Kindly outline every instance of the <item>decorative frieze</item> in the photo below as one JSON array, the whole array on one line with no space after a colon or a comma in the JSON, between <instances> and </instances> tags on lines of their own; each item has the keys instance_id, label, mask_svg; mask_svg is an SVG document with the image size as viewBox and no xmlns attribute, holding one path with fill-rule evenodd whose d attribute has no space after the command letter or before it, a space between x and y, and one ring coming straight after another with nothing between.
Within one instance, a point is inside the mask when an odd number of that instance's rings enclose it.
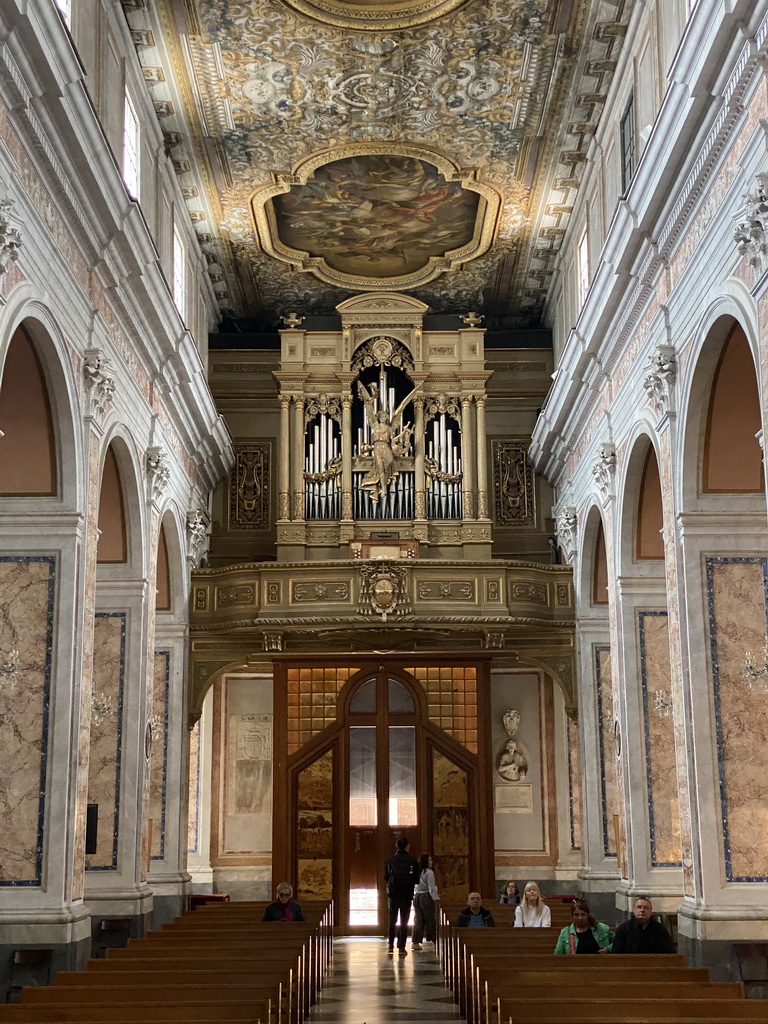
<instances>
[{"instance_id":1,"label":"decorative frieze","mask_svg":"<svg viewBox=\"0 0 768 1024\"><path fill-rule=\"evenodd\" d=\"M734 230L734 238L740 256L748 258L749 265L755 267L759 273L763 269L768 251L768 179L762 174L757 177L756 187L744 196L744 205L738 222Z\"/></svg>"},{"instance_id":2,"label":"decorative frieze","mask_svg":"<svg viewBox=\"0 0 768 1024\"><path fill-rule=\"evenodd\" d=\"M291 597L294 604L313 602L346 602L349 597L349 585L345 582L304 581L293 583Z\"/></svg>"},{"instance_id":3,"label":"decorative frieze","mask_svg":"<svg viewBox=\"0 0 768 1024\"><path fill-rule=\"evenodd\" d=\"M567 563L572 562L576 551L577 527L577 516L576 509L570 505L561 509L556 517L556 526L555 530L559 546Z\"/></svg>"},{"instance_id":4,"label":"decorative frieze","mask_svg":"<svg viewBox=\"0 0 768 1024\"><path fill-rule=\"evenodd\" d=\"M605 500L611 494L616 467L616 448L614 444L609 442L603 442L599 447L597 456L592 467L592 473L602 499Z\"/></svg>"},{"instance_id":5,"label":"decorative frieze","mask_svg":"<svg viewBox=\"0 0 768 1024\"><path fill-rule=\"evenodd\" d=\"M492 453L494 492L494 522L497 527L531 527L535 525L534 502L534 474L527 458L528 441L492 440Z\"/></svg>"},{"instance_id":6,"label":"decorative frieze","mask_svg":"<svg viewBox=\"0 0 768 1024\"><path fill-rule=\"evenodd\" d=\"M233 444L235 464L230 474L228 517L228 527L232 530L261 530L270 528L270 490L271 442L243 442Z\"/></svg>"},{"instance_id":7,"label":"decorative frieze","mask_svg":"<svg viewBox=\"0 0 768 1024\"><path fill-rule=\"evenodd\" d=\"M89 349L84 353L83 372L84 381L89 403L88 414L98 420L102 420L112 403L116 389L116 381L112 375L110 362L100 349Z\"/></svg>"},{"instance_id":8,"label":"decorative frieze","mask_svg":"<svg viewBox=\"0 0 768 1024\"><path fill-rule=\"evenodd\" d=\"M161 500L168 486L171 472L170 463L167 453L162 447L154 446L147 449L145 457L145 463L148 485L149 497L158 504Z\"/></svg>"},{"instance_id":9,"label":"decorative frieze","mask_svg":"<svg viewBox=\"0 0 768 1024\"><path fill-rule=\"evenodd\" d=\"M16 226L17 220L11 212L15 201L4 195L0 200L0 280L17 260L22 246L22 236L20 228ZM0 181L0 191L5 192L5 183Z\"/></svg>"},{"instance_id":10,"label":"decorative frieze","mask_svg":"<svg viewBox=\"0 0 768 1024\"><path fill-rule=\"evenodd\" d=\"M417 592L419 600L426 601L476 601L475 580L451 580L449 581L423 581L419 583Z\"/></svg>"},{"instance_id":11,"label":"decorative frieze","mask_svg":"<svg viewBox=\"0 0 768 1024\"><path fill-rule=\"evenodd\" d=\"M650 404L660 416L668 412L670 408L677 366L674 348L669 345L658 345L650 358L645 376L643 380L643 388Z\"/></svg>"},{"instance_id":12,"label":"decorative frieze","mask_svg":"<svg viewBox=\"0 0 768 1024\"><path fill-rule=\"evenodd\" d=\"M187 512L186 522L188 559L194 567L198 567L207 552L208 544L208 531L209 519L204 510L198 508Z\"/></svg>"}]
</instances>

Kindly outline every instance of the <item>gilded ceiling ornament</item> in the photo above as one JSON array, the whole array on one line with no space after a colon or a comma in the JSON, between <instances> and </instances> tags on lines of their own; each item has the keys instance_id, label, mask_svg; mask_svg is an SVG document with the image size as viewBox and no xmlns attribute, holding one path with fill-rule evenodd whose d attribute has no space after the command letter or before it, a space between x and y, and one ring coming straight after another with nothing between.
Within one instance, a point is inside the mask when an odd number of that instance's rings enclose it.
<instances>
[{"instance_id":1,"label":"gilded ceiling ornament","mask_svg":"<svg viewBox=\"0 0 768 1024\"><path fill-rule=\"evenodd\" d=\"M373 32L388 29L407 28L423 24L461 6L467 0L392 0L382 3L377 3L370 0L285 0L287 5L300 13L333 26Z\"/></svg>"}]
</instances>

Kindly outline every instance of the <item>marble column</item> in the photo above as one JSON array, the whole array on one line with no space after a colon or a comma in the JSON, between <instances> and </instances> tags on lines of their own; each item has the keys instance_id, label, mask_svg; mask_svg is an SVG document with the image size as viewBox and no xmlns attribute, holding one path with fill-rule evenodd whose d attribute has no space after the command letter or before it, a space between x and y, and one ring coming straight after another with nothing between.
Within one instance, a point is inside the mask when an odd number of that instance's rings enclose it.
<instances>
[{"instance_id":1,"label":"marble column","mask_svg":"<svg viewBox=\"0 0 768 1024\"><path fill-rule=\"evenodd\" d=\"M488 459L486 435L486 417L485 413L486 401L486 395L481 395L476 398L477 476L477 518L483 520L489 519L488 490Z\"/></svg>"},{"instance_id":2,"label":"marble column","mask_svg":"<svg viewBox=\"0 0 768 1024\"><path fill-rule=\"evenodd\" d=\"M677 590L681 636L708 638L706 643L681 643L682 706L679 710L685 743L687 790L690 795L690 864L686 864L686 891L679 913L680 933L693 939L765 940L768 936L768 835L764 826L766 801L765 781L768 776L768 718L765 694L751 684L744 670L747 650L754 651L759 662L765 635L768 570L765 511L725 512L713 496L710 511L678 514L680 576L684 585Z\"/></svg>"},{"instance_id":3,"label":"marble column","mask_svg":"<svg viewBox=\"0 0 768 1024\"><path fill-rule=\"evenodd\" d=\"M579 876L586 892L614 891L620 876L614 834L613 816L617 809L616 766L614 734L614 720L608 623L606 614L595 615L589 608L578 620L577 635L579 667L579 719L580 763L597 769L582 773L582 819L581 840L583 855L583 866Z\"/></svg>"},{"instance_id":4,"label":"marble column","mask_svg":"<svg viewBox=\"0 0 768 1024\"><path fill-rule=\"evenodd\" d=\"M188 629L185 623L166 622L163 613L158 613L155 632L153 704L152 711L152 744L150 760L149 815L152 821L148 882L153 894L153 927L169 921L184 911L187 894L191 891L190 876L186 868L188 804L187 780L189 757L189 734L187 709L186 672Z\"/></svg>"},{"instance_id":5,"label":"marble column","mask_svg":"<svg viewBox=\"0 0 768 1024\"><path fill-rule=\"evenodd\" d=\"M147 579L120 579L122 567L100 564L96 593L95 635L93 664L94 682L91 731L91 757L88 786L88 804L98 804L98 841L95 853L86 854L86 901L94 918L131 917L133 934L143 934L152 908L152 895L146 881L145 785L149 748L147 733L148 683L148 604L150 591L154 603L154 582L150 589Z\"/></svg>"},{"instance_id":6,"label":"marble column","mask_svg":"<svg viewBox=\"0 0 768 1024\"><path fill-rule=\"evenodd\" d=\"M616 691L622 731L621 767L623 779L626 837L627 873L618 890L617 902L627 910L638 893L651 895L658 910L676 910L682 893L682 875L679 854L672 863L662 865L655 853L654 773L660 769L659 760L649 749L650 728L657 724L648 720L647 675L650 665L656 684L661 683L655 666L659 653L659 641L652 631L646 632L646 615L651 611L666 612L663 582L654 576L621 577L619 581L618 635L617 640L619 662ZM671 767L674 778L675 764L673 755ZM677 844L679 852L679 825L677 826ZM671 807L664 812L671 819ZM669 643L665 634L660 643Z\"/></svg>"},{"instance_id":7,"label":"marble column","mask_svg":"<svg viewBox=\"0 0 768 1024\"><path fill-rule=\"evenodd\" d=\"M290 520L290 396L281 393L279 397L280 407L280 439L279 444L280 456L278 468L278 519L283 522Z\"/></svg>"},{"instance_id":8,"label":"marble column","mask_svg":"<svg viewBox=\"0 0 768 1024\"><path fill-rule=\"evenodd\" d=\"M196 893L209 893L213 891L213 869L211 865L211 794L212 760L213 698L213 687L206 693L201 716L192 726L189 732L189 801L187 835L187 866L191 879L192 891Z\"/></svg>"},{"instance_id":9,"label":"marble column","mask_svg":"<svg viewBox=\"0 0 768 1024\"><path fill-rule=\"evenodd\" d=\"M38 510L3 514L3 549L0 558L0 589L6 609L0 640L0 701L5 723L0 759L3 794L0 811L0 953L8 961L11 949L29 944L53 949L53 969L81 968L90 954L90 922L87 908L82 903L82 863L75 844L78 815L78 768L89 755L78 739L84 694L90 699L90 666L83 672L82 655L84 641L92 632L85 624L84 551L85 518L77 513L52 513L40 508L46 500L35 499Z\"/></svg>"},{"instance_id":10,"label":"marble column","mask_svg":"<svg viewBox=\"0 0 768 1024\"><path fill-rule=\"evenodd\" d=\"M305 521L304 495L304 410L305 400L303 395L294 395L294 427L292 441L293 506L293 521Z\"/></svg>"},{"instance_id":11,"label":"marble column","mask_svg":"<svg viewBox=\"0 0 768 1024\"><path fill-rule=\"evenodd\" d=\"M471 396L461 396L462 414L462 469L463 473L462 484L462 517L465 521L475 518L475 481L474 450L475 446L473 424L473 405Z\"/></svg>"}]
</instances>

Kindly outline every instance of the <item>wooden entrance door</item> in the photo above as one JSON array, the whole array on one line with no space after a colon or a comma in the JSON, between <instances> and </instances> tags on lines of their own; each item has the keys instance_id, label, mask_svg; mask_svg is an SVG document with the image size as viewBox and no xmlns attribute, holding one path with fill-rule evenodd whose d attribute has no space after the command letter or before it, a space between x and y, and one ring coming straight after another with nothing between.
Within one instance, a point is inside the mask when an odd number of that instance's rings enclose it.
<instances>
[{"instance_id":1,"label":"wooden entrance door","mask_svg":"<svg viewBox=\"0 0 768 1024\"><path fill-rule=\"evenodd\" d=\"M465 899L468 889L493 885L493 845L487 810L488 779L478 756L476 673L463 667L432 682L427 669L410 671L380 665L354 673L347 670L338 690L333 721L287 759L287 778L275 775L275 870L284 849L285 877L292 880L300 898L334 898L337 930L346 934L385 934L387 926L387 903L383 874L385 861L394 854L396 838L408 836L411 854L433 853L440 896L447 900ZM466 693L455 683L467 678ZM288 835L278 836L281 819ZM300 685L296 707L302 709ZM435 719L451 728L437 726Z\"/></svg>"}]
</instances>

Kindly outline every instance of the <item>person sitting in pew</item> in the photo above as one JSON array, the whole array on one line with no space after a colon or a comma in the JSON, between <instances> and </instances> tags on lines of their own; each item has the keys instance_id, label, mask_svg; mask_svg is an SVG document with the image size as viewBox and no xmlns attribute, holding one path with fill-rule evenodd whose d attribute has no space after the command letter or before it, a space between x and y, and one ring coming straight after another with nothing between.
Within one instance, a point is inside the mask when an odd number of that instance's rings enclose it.
<instances>
[{"instance_id":1,"label":"person sitting in pew","mask_svg":"<svg viewBox=\"0 0 768 1024\"><path fill-rule=\"evenodd\" d=\"M481 905L482 900L481 893L473 892L468 895L468 906L463 909L458 916L456 923L456 927L469 927L473 928L478 927L495 927L495 922L490 912Z\"/></svg>"},{"instance_id":2,"label":"person sitting in pew","mask_svg":"<svg viewBox=\"0 0 768 1024\"><path fill-rule=\"evenodd\" d=\"M637 954L676 953L673 940L663 925L652 917L652 905L649 897L641 896L635 900L632 917L616 929L613 945L613 952L623 954Z\"/></svg>"},{"instance_id":3,"label":"person sitting in pew","mask_svg":"<svg viewBox=\"0 0 768 1024\"><path fill-rule=\"evenodd\" d=\"M520 902L520 896L516 882L514 880L510 880L505 885L500 895L499 902L501 904L511 904L517 906Z\"/></svg>"},{"instance_id":4,"label":"person sitting in pew","mask_svg":"<svg viewBox=\"0 0 768 1024\"><path fill-rule=\"evenodd\" d=\"M293 889L289 883L283 882L278 885L276 891L276 900L266 907L262 920L264 922L286 921L291 922L297 921L301 922L305 921L300 905L292 901Z\"/></svg>"},{"instance_id":5,"label":"person sitting in pew","mask_svg":"<svg viewBox=\"0 0 768 1024\"><path fill-rule=\"evenodd\" d=\"M514 927L551 927L551 914L550 909L545 903L536 882L529 881L525 887L522 899L515 911Z\"/></svg>"},{"instance_id":6,"label":"person sitting in pew","mask_svg":"<svg viewBox=\"0 0 768 1024\"><path fill-rule=\"evenodd\" d=\"M608 925L597 921L586 902L582 900L574 900L571 910L572 922L561 930L554 952L555 955L610 953L613 941L613 935Z\"/></svg>"}]
</instances>

